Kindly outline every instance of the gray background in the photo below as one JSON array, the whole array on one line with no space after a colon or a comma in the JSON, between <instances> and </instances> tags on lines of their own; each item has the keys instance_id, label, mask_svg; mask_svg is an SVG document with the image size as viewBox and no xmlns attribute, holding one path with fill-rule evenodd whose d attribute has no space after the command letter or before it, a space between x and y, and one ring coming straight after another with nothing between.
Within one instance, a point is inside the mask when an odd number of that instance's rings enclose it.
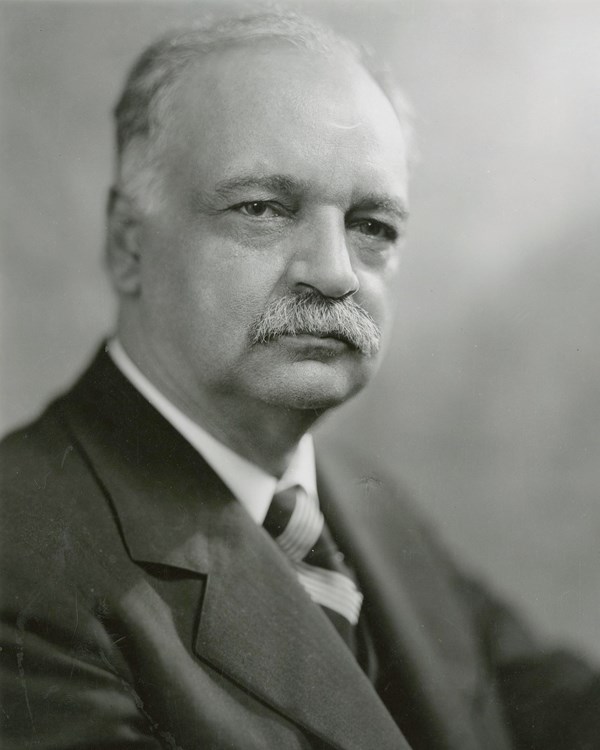
<instances>
[{"instance_id":1,"label":"gray background","mask_svg":"<svg viewBox=\"0 0 600 750\"><path fill-rule=\"evenodd\" d=\"M600 503L599 418L600 238L600 8L596 2L398 2L303 3L303 7L351 36L366 42L389 60L416 107L421 159L413 181L411 229L398 290L398 323L388 360L372 388L328 420L324 428L368 448L396 473L465 561L515 600L540 629L600 656ZM132 58L158 31L196 16L207 4L21 2L1 5L1 161L0 165L2 265L0 424L3 431L29 418L82 367L112 322L114 303L102 270L103 214L112 158L110 111Z\"/></svg>"}]
</instances>

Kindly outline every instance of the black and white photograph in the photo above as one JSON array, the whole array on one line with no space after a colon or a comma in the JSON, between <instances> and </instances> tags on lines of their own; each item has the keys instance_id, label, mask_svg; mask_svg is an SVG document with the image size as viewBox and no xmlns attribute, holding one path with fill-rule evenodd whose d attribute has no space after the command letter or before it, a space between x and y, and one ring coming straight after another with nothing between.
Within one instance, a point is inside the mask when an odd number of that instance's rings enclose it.
<instances>
[{"instance_id":1,"label":"black and white photograph","mask_svg":"<svg viewBox=\"0 0 600 750\"><path fill-rule=\"evenodd\" d=\"M600 750L600 2L574 0L5 0L0 3L0 748L14 750Z\"/></svg>"}]
</instances>

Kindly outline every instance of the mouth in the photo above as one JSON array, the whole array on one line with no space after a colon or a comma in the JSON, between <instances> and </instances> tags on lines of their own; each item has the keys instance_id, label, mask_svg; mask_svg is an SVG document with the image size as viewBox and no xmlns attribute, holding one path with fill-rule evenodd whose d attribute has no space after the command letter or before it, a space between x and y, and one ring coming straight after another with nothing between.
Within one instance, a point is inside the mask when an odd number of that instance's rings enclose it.
<instances>
[{"instance_id":1,"label":"mouth","mask_svg":"<svg viewBox=\"0 0 600 750\"><path fill-rule=\"evenodd\" d=\"M279 337L281 341L295 349L309 349L329 351L334 353L350 350L356 351L356 346L346 339L338 334L332 332L322 333L312 333L302 332L295 334L285 334Z\"/></svg>"}]
</instances>

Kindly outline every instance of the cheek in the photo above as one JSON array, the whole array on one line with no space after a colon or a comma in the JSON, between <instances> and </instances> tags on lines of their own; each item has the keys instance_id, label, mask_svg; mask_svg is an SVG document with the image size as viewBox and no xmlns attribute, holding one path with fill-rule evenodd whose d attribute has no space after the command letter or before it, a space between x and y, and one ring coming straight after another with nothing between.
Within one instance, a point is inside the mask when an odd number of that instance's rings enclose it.
<instances>
[{"instance_id":1,"label":"cheek","mask_svg":"<svg viewBox=\"0 0 600 750\"><path fill-rule=\"evenodd\" d=\"M263 310L275 293L279 281L278 268L266 254L255 254L223 242L188 245L186 249L186 259L179 280L182 295L194 309L206 328L211 328L221 335L226 331L228 335L236 338L245 337L252 322Z\"/></svg>"},{"instance_id":2,"label":"cheek","mask_svg":"<svg viewBox=\"0 0 600 750\"><path fill-rule=\"evenodd\" d=\"M395 275L392 273L388 274L367 274L362 276L360 280L360 297L358 300L373 317L380 326L385 327L393 314L397 300L397 291L395 281Z\"/></svg>"}]
</instances>

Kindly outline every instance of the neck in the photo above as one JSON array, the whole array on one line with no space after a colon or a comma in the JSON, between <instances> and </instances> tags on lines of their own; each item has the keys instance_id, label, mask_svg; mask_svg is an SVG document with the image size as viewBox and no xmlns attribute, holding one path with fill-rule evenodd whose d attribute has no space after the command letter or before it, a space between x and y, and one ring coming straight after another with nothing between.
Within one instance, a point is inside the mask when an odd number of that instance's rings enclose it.
<instances>
[{"instance_id":1,"label":"neck","mask_svg":"<svg viewBox=\"0 0 600 750\"><path fill-rule=\"evenodd\" d=\"M273 405L249 398L243 400L226 391L204 395L195 390L184 391L169 369L156 366L156 360L150 353L131 344L126 337L118 336L128 357L147 380L174 406L230 449L275 477L280 477L285 471L300 440L320 416L321 412L317 410L292 409Z\"/></svg>"},{"instance_id":2,"label":"neck","mask_svg":"<svg viewBox=\"0 0 600 750\"><path fill-rule=\"evenodd\" d=\"M311 428L318 416L313 412L308 414L294 410L270 409L263 404L256 407L246 403L241 411L238 405L232 404L230 410L227 404L219 413L203 414L192 417L219 440L240 455L260 467L273 476L279 478L287 468L301 438Z\"/></svg>"},{"instance_id":3,"label":"neck","mask_svg":"<svg viewBox=\"0 0 600 750\"><path fill-rule=\"evenodd\" d=\"M301 438L312 426L319 415L313 411L291 410L248 401L241 404L235 399L211 399L209 403L183 398L165 383L154 383L165 396L186 415L239 455L260 467L268 473L278 478L284 473Z\"/></svg>"}]
</instances>

